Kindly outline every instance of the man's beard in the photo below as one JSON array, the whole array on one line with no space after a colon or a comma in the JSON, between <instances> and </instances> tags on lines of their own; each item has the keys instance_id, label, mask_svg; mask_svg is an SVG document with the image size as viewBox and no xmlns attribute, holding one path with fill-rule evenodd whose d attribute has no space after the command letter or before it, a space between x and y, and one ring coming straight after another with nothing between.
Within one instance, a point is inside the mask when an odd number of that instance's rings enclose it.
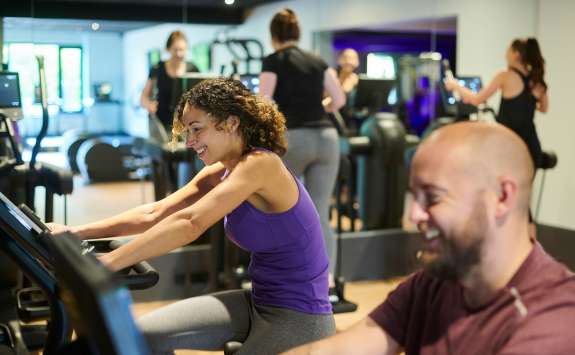
<instances>
[{"instance_id":1,"label":"man's beard","mask_svg":"<svg viewBox=\"0 0 575 355\"><path fill-rule=\"evenodd\" d=\"M478 201L461 235L456 238L444 238L444 236L440 236L442 244L441 253L437 258L424 265L424 269L431 275L440 279L451 281L458 281L463 279L470 273L474 266L478 265L481 260L481 253L484 237L485 230L487 226L487 219L484 204Z\"/></svg>"}]
</instances>

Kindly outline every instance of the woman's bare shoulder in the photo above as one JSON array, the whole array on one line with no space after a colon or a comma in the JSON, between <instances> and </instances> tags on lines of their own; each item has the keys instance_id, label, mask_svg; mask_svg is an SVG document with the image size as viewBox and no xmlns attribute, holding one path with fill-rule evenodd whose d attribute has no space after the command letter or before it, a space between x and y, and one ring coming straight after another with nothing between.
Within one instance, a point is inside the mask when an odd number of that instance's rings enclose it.
<instances>
[{"instance_id":1,"label":"woman's bare shoulder","mask_svg":"<svg viewBox=\"0 0 575 355\"><path fill-rule=\"evenodd\" d=\"M255 149L244 155L241 161L244 165L248 165L250 168L269 169L273 170L282 164L281 158L275 153L267 150L261 149Z\"/></svg>"},{"instance_id":2,"label":"woman's bare shoulder","mask_svg":"<svg viewBox=\"0 0 575 355\"><path fill-rule=\"evenodd\" d=\"M211 165L206 166L200 170L199 174L206 179L201 179L209 184L212 188L217 185L218 185L224 175L226 171L225 167L222 163L218 162Z\"/></svg>"},{"instance_id":3,"label":"woman's bare shoulder","mask_svg":"<svg viewBox=\"0 0 575 355\"><path fill-rule=\"evenodd\" d=\"M512 78L519 77L519 76L516 72L509 68L505 68L500 70L496 73L495 78L508 79Z\"/></svg>"},{"instance_id":4,"label":"woman's bare shoulder","mask_svg":"<svg viewBox=\"0 0 575 355\"><path fill-rule=\"evenodd\" d=\"M245 154L235 166L229 176L233 181L237 178L243 180L248 180L252 183L259 185L258 189L265 188L270 186L278 182L282 173L283 165L280 157L273 152L257 149Z\"/></svg>"}]
</instances>

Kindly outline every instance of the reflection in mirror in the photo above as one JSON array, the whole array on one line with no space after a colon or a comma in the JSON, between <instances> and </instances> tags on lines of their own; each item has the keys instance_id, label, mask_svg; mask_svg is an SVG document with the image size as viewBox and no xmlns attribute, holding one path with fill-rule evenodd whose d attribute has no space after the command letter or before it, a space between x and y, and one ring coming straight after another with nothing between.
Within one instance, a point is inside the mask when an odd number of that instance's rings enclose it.
<instances>
[{"instance_id":1,"label":"reflection in mirror","mask_svg":"<svg viewBox=\"0 0 575 355\"><path fill-rule=\"evenodd\" d=\"M445 113L440 94L442 75L441 59L447 59L454 68L456 64L457 24L457 17L436 18L434 17L379 25L329 31L314 32L314 48L324 58L331 58L331 63L337 68L340 80L348 97L348 107L342 111L345 120L357 132L364 119L360 113L354 111L354 103L356 91L346 87L346 73L350 70L357 74L363 74L366 78L395 80L395 87L389 94L386 102L382 103L378 110L396 112L410 133L421 135L432 120ZM350 51L357 53L358 64L352 69L348 69L342 63Z\"/></svg>"}]
</instances>

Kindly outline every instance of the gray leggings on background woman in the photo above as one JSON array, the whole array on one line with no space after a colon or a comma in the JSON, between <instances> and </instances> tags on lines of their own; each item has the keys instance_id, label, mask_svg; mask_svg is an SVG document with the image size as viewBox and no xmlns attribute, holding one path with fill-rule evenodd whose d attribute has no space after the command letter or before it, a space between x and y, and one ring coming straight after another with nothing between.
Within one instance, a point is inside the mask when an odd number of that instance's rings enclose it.
<instances>
[{"instance_id":1,"label":"gray leggings on background woman","mask_svg":"<svg viewBox=\"0 0 575 355\"><path fill-rule=\"evenodd\" d=\"M231 290L182 300L146 314L139 318L137 323L150 347L152 355L173 355L175 349L222 350L225 343L232 341L238 341L244 343L237 355L270 355L279 353L300 345L335 334L335 322L332 314L309 314L278 307L254 305L250 290Z\"/></svg>"},{"instance_id":2,"label":"gray leggings on background woman","mask_svg":"<svg viewBox=\"0 0 575 355\"><path fill-rule=\"evenodd\" d=\"M336 128L301 128L288 130L287 134L288 144L288 150L282 158L285 164L297 177L301 178L319 214L330 263L330 273L334 276L337 260L337 246L333 230L330 225L329 216L330 201L334 188L338 172L340 159L339 138Z\"/></svg>"}]
</instances>

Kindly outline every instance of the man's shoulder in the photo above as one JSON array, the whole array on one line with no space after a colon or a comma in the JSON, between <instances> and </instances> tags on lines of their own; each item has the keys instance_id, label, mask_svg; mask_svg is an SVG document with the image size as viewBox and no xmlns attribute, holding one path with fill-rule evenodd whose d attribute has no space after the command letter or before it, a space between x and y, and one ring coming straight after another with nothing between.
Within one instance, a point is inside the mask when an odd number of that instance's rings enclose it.
<instances>
[{"instance_id":1,"label":"man's shoulder","mask_svg":"<svg viewBox=\"0 0 575 355\"><path fill-rule=\"evenodd\" d=\"M555 329L559 331L561 327L575 319L575 274L564 265L545 252L543 248L539 246L536 257L534 261L530 272L519 286L517 297L520 297L526 308L526 316L518 330L524 329L547 331L539 328L543 326L547 329Z\"/></svg>"},{"instance_id":2,"label":"man's shoulder","mask_svg":"<svg viewBox=\"0 0 575 355\"><path fill-rule=\"evenodd\" d=\"M522 294L535 294L551 292L556 292L560 293L568 289L572 290L575 286L575 274L566 266L548 254L540 244L536 243L532 252L514 279L509 286L515 286Z\"/></svg>"},{"instance_id":3,"label":"man's shoulder","mask_svg":"<svg viewBox=\"0 0 575 355\"><path fill-rule=\"evenodd\" d=\"M501 351L504 353L539 354L545 353L552 354L575 354L575 343L573 339L574 332L571 324L575 318L575 278L571 276L547 289L535 290L525 296L525 317L517 325Z\"/></svg>"},{"instance_id":4,"label":"man's shoulder","mask_svg":"<svg viewBox=\"0 0 575 355\"><path fill-rule=\"evenodd\" d=\"M522 290L522 294L525 302L529 308L533 309L533 313L547 312L555 310L559 308L570 312L575 317L575 276L567 270L557 269L559 270L552 270L556 275L533 275L534 278L540 277L544 279L540 282L535 284L530 288ZM545 274L544 269L541 274Z\"/></svg>"}]
</instances>

